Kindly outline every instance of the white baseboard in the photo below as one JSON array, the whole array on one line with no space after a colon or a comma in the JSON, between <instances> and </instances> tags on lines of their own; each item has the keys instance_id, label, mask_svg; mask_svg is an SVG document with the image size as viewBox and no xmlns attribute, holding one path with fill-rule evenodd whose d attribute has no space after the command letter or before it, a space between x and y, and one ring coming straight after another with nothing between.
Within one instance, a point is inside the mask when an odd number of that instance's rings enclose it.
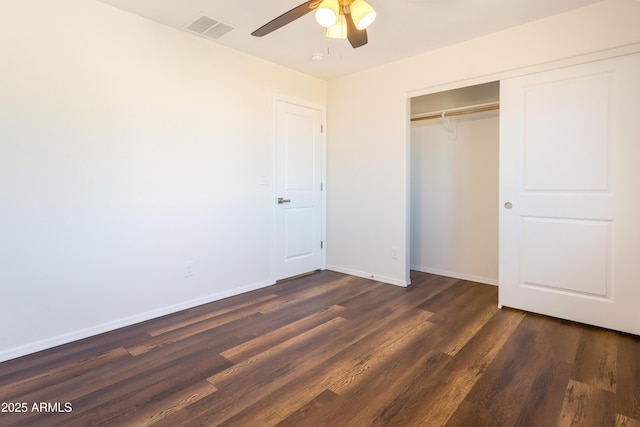
<instances>
[{"instance_id":1,"label":"white baseboard","mask_svg":"<svg viewBox=\"0 0 640 427\"><path fill-rule=\"evenodd\" d=\"M124 327L188 309L229 297L243 293L273 285L275 282L271 280L267 280L195 299L128 317L105 323L92 327L56 336L32 343L6 350L0 352L0 362L9 360L79 340Z\"/></svg>"},{"instance_id":2,"label":"white baseboard","mask_svg":"<svg viewBox=\"0 0 640 427\"><path fill-rule=\"evenodd\" d=\"M377 275L372 273L364 272L347 268L337 266L333 265L327 265L326 268L328 270L350 275L369 279L385 283L403 287L407 287L408 285L405 280L400 280L388 277Z\"/></svg>"},{"instance_id":3,"label":"white baseboard","mask_svg":"<svg viewBox=\"0 0 640 427\"><path fill-rule=\"evenodd\" d=\"M490 278L478 276L455 272L426 267L414 265L410 265L411 270L454 278L464 280L470 281L497 286L498 286L498 280L494 278Z\"/></svg>"}]
</instances>

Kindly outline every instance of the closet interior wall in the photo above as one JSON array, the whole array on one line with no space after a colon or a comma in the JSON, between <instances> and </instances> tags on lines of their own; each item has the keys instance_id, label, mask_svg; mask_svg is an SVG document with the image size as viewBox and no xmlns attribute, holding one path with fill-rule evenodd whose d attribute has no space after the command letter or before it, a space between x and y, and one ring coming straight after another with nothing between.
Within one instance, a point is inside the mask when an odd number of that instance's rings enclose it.
<instances>
[{"instance_id":1,"label":"closet interior wall","mask_svg":"<svg viewBox=\"0 0 640 427\"><path fill-rule=\"evenodd\" d=\"M499 81L485 84L417 97L411 100L411 165L410 186L411 190L410 235L410 268L414 270L496 285L498 284L498 197L499 113L496 109L474 113L448 116L424 120L416 120L425 114L474 105L492 104L497 106L499 99Z\"/></svg>"}]
</instances>

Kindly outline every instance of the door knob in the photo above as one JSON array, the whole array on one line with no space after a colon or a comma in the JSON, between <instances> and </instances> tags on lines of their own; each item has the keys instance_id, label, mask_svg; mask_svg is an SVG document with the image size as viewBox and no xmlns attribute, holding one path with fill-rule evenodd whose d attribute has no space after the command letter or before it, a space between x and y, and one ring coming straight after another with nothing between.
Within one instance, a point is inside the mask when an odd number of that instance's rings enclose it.
<instances>
[{"instance_id":1,"label":"door knob","mask_svg":"<svg viewBox=\"0 0 640 427\"><path fill-rule=\"evenodd\" d=\"M292 201L289 199L285 199L281 197L278 197L277 202L279 204L289 203Z\"/></svg>"},{"instance_id":2,"label":"door knob","mask_svg":"<svg viewBox=\"0 0 640 427\"><path fill-rule=\"evenodd\" d=\"M506 202L504 205L505 209L511 209L513 206L511 202Z\"/></svg>"}]
</instances>

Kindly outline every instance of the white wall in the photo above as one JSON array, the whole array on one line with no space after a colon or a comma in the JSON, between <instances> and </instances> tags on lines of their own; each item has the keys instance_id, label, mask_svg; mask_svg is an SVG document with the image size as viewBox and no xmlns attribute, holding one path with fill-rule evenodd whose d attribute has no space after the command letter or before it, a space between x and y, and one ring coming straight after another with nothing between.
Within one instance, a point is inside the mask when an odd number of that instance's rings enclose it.
<instances>
[{"instance_id":1,"label":"white wall","mask_svg":"<svg viewBox=\"0 0 640 427\"><path fill-rule=\"evenodd\" d=\"M271 187L260 184L263 176L272 176L272 101L274 93L320 105L326 104L326 83L120 11L98 2L83 0L2 2L0 14L0 259L0 361L9 358L150 317L272 283L270 267ZM194 277L184 278L183 262L194 259Z\"/></svg>"},{"instance_id":2,"label":"white wall","mask_svg":"<svg viewBox=\"0 0 640 427\"><path fill-rule=\"evenodd\" d=\"M499 124L497 111L493 111L449 118L455 129L455 136L450 136L446 123L440 119L411 122L410 167L410 196L411 204L410 227L410 263L413 270L443 275L497 285L498 281L498 172Z\"/></svg>"},{"instance_id":3,"label":"white wall","mask_svg":"<svg viewBox=\"0 0 640 427\"><path fill-rule=\"evenodd\" d=\"M640 36L640 2L633 0L607 0L593 5L383 66L330 81L328 96L328 229L327 268L375 277L390 283L403 284L408 283L408 146L409 134L407 97L487 82L529 71L535 67L543 68L555 61L573 62L581 55L598 56L598 52L616 48L622 51L639 50ZM400 259L392 259L390 249L393 245L400 247Z\"/></svg>"}]
</instances>

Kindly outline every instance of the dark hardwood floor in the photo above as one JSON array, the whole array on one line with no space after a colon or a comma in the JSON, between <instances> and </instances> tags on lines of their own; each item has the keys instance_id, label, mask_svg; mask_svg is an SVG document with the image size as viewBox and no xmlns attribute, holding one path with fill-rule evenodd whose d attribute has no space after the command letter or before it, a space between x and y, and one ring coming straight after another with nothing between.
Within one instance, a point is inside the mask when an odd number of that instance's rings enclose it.
<instances>
[{"instance_id":1,"label":"dark hardwood floor","mask_svg":"<svg viewBox=\"0 0 640 427\"><path fill-rule=\"evenodd\" d=\"M413 284L407 289L326 271L283 282L273 286L0 364L0 400L6 412L0 412L0 426L53 426L142 425L177 426L218 425L232 426L577 426L640 426L640 337L615 332L510 309L498 310L496 287L421 273L412 273ZM22 403L26 403L26 412L12 412Z\"/></svg>"}]
</instances>

